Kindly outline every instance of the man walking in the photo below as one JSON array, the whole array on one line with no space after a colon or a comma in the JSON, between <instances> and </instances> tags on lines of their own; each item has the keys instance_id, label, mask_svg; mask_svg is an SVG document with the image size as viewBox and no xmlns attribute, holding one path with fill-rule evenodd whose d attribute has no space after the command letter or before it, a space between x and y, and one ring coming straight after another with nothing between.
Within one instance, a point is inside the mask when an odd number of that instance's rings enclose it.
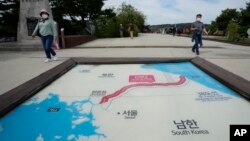
<instances>
[{"instance_id":1,"label":"man walking","mask_svg":"<svg viewBox=\"0 0 250 141\"><path fill-rule=\"evenodd\" d=\"M201 21L202 16L201 14L197 14L196 16L196 20L193 24L192 22L191 29L192 32L193 30L193 36L192 38L194 39L195 43L192 49L192 52L197 53L195 54L199 55L199 45L203 44L202 43L202 34L204 31L207 36L208 34L208 32L206 30L204 25Z\"/></svg>"},{"instance_id":2,"label":"man walking","mask_svg":"<svg viewBox=\"0 0 250 141\"><path fill-rule=\"evenodd\" d=\"M176 23L173 27L172 32L173 32L173 36L175 36L177 31Z\"/></svg>"}]
</instances>

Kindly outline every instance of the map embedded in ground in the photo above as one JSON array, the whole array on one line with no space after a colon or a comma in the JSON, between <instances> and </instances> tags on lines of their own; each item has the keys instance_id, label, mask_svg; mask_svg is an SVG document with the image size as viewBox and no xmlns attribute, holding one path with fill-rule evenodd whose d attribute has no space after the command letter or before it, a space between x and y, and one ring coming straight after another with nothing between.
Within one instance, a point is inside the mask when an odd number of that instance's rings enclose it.
<instances>
[{"instance_id":1,"label":"map embedded in ground","mask_svg":"<svg viewBox=\"0 0 250 141\"><path fill-rule=\"evenodd\" d=\"M181 63L139 64L111 65L78 65L11 112L0 120L0 141L17 141L21 140L30 141L164 141L168 140L175 141L229 141L229 126L232 124L249 124L250 122L250 103L236 93L188 62Z\"/></svg>"}]
</instances>

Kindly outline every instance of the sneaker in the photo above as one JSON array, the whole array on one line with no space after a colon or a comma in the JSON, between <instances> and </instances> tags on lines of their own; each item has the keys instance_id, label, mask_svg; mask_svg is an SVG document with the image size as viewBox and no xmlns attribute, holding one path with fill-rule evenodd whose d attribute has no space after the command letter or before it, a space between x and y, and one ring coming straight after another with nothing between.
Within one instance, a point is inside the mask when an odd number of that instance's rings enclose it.
<instances>
[{"instance_id":1,"label":"sneaker","mask_svg":"<svg viewBox=\"0 0 250 141\"><path fill-rule=\"evenodd\" d=\"M51 62L51 59L47 59L43 62L47 63Z\"/></svg>"},{"instance_id":2,"label":"sneaker","mask_svg":"<svg viewBox=\"0 0 250 141\"><path fill-rule=\"evenodd\" d=\"M58 60L57 56L53 56L53 61L57 61Z\"/></svg>"}]
</instances>

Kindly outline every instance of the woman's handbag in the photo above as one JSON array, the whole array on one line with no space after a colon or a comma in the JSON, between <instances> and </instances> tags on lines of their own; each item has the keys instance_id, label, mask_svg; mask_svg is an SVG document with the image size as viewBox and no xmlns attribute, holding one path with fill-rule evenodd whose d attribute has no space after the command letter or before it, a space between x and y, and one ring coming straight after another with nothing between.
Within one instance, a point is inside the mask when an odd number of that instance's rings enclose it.
<instances>
[{"instance_id":1,"label":"woman's handbag","mask_svg":"<svg viewBox=\"0 0 250 141\"><path fill-rule=\"evenodd\" d=\"M58 43L54 41L52 45L52 49L53 48L57 50L61 49L60 48Z\"/></svg>"}]
</instances>

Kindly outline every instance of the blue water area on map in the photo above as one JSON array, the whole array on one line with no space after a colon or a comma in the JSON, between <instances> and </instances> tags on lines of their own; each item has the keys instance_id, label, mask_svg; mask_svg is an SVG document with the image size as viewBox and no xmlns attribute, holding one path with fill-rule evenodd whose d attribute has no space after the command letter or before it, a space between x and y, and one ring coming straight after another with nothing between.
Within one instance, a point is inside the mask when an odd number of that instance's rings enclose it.
<instances>
[{"instance_id":1,"label":"blue water area on map","mask_svg":"<svg viewBox=\"0 0 250 141\"><path fill-rule=\"evenodd\" d=\"M191 63L189 62L183 62L179 63L166 63L152 64L142 65L141 67L145 69L155 69L160 71L174 74L178 75L182 75L186 77L190 80L192 80L212 89L217 90L236 97L240 97L239 95L230 89L219 82L202 71Z\"/></svg>"},{"instance_id":2,"label":"blue water area on map","mask_svg":"<svg viewBox=\"0 0 250 141\"><path fill-rule=\"evenodd\" d=\"M94 117L92 112L93 104L88 100L76 101L69 104L60 100L58 95L54 94L49 94L48 98L38 103L37 104L37 99L32 99L28 101L29 102L18 107L0 120L0 141L35 141L40 134L45 141L67 141L65 140L73 141L77 140L81 136L89 138L89 137L94 136L98 138L106 138L105 134L98 133L96 131L99 127L93 125ZM82 112L86 109L83 109L85 104L91 105L91 110L87 110L91 112ZM86 119L78 124L73 124L72 121L78 120L81 119ZM49 112L48 109L52 108L56 109ZM71 136L73 138L68 138Z\"/></svg>"}]
</instances>

